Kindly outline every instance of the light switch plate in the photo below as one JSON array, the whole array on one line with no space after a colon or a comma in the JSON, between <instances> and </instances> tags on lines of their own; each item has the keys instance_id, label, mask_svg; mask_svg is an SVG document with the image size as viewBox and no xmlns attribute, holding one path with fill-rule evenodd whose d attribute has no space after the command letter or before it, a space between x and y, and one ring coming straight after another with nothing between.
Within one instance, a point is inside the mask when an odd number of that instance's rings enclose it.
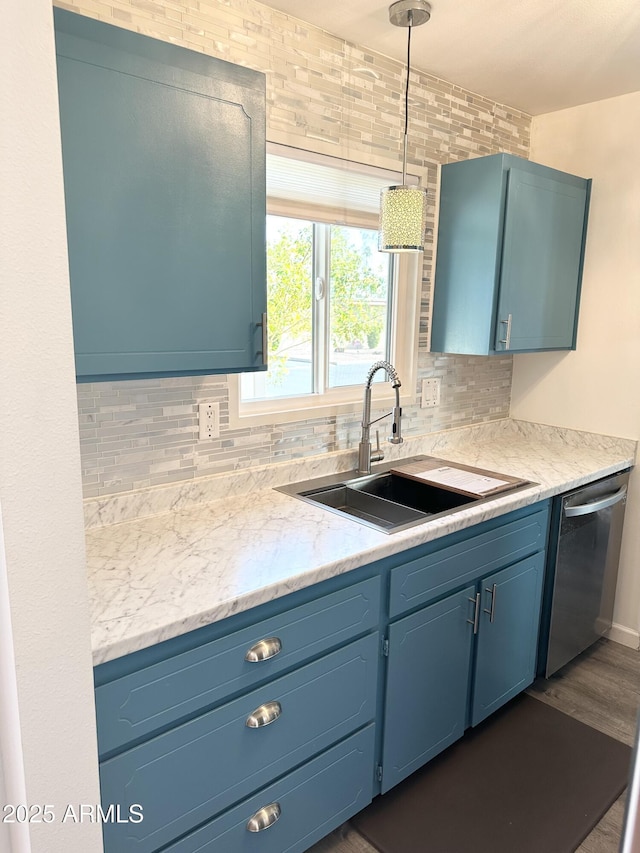
<instances>
[{"instance_id":1,"label":"light switch plate","mask_svg":"<svg viewBox=\"0 0 640 853\"><path fill-rule=\"evenodd\" d=\"M429 378L422 380L421 408L436 407L440 404L440 378Z\"/></svg>"}]
</instances>

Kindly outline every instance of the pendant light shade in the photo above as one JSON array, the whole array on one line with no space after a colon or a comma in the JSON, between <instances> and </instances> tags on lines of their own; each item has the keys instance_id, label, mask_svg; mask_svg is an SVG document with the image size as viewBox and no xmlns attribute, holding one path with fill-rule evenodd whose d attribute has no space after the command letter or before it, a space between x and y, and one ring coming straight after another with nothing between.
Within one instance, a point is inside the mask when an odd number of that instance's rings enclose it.
<instances>
[{"instance_id":1,"label":"pendant light shade","mask_svg":"<svg viewBox=\"0 0 640 853\"><path fill-rule=\"evenodd\" d=\"M405 98L402 185L387 187L381 191L379 233L379 251L396 253L423 251L426 225L426 207L427 195L426 190L418 186L408 186L406 182L406 169L408 138L408 97L410 70L411 29L429 20L431 7L425 0L400 0L389 7L389 15L392 25L408 27L407 64Z\"/></svg>"},{"instance_id":2,"label":"pendant light shade","mask_svg":"<svg viewBox=\"0 0 640 853\"><path fill-rule=\"evenodd\" d=\"M397 253L423 251L426 225L426 192L422 187L401 185L388 187L380 191L379 251Z\"/></svg>"}]
</instances>

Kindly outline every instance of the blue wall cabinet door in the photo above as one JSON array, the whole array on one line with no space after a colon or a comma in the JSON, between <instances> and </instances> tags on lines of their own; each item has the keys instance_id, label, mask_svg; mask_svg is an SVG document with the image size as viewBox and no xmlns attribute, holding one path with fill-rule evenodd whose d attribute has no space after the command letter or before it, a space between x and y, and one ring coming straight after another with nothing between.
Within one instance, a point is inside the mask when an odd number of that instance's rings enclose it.
<instances>
[{"instance_id":1,"label":"blue wall cabinet door","mask_svg":"<svg viewBox=\"0 0 640 853\"><path fill-rule=\"evenodd\" d=\"M260 321L266 309L265 239L265 75L55 8L59 93L76 368L79 379L229 372L264 369Z\"/></svg>"},{"instance_id":2,"label":"blue wall cabinet door","mask_svg":"<svg viewBox=\"0 0 640 853\"><path fill-rule=\"evenodd\" d=\"M431 346L432 351L486 355L508 351L519 352L575 348L580 291L584 254L590 181L506 154L502 154L444 165L442 169L440 209Z\"/></svg>"},{"instance_id":3,"label":"blue wall cabinet door","mask_svg":"<svg viewBox=\"0 0 640 853\"><path fill-rule=\"evenodd\" d=\"M463 735L466 723L473 631L475 589L471 586L396 622L389 629L389 657L386 689L382 792L387 791Z\"/></svg>"},{"instance_id":4,"label":"blue wall cabinet door","mask_svg":"<svg viewBox=\"0 0 640 853\"><path fill-rule=\"evenodd\" d=\"M480 582L478 590L481 595L481 606L476 648L475 672L471 713L471 724L476 725L527 687L534 680L544 564L544 553L538 553L490 576Z\"/></svg>"}]
</instances>

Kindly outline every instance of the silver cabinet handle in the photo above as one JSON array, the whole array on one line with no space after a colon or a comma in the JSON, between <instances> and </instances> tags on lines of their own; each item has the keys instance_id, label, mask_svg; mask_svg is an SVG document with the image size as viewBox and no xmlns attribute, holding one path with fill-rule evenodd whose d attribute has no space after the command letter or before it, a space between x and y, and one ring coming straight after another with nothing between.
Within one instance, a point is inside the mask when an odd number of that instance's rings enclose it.
<instances>
[{"instance_id":1,"label":"silver cabinet handle","mask_svg":"<svg viewBox=\"0 0 640 853\"><path fill-rule=\"evenodd\" d=\"M278 802L274 802L258 810L247 822L246 827L249 832L260 832L268 828L277 822L281 815L281 808Z\"/></svg>"},{"instance_id":2,"label":"silver cabinet handle","mask_svg":"<svg viewBox=\"0 0 640 853\"><path fill-rule=\"evenodd\" d=\"M262 356L262 361L265 366L268 362L268 336L267 317L267 313L263 312L261 316L261 322L257 323L257 326L262 328L262 350L257 354Z\"/></svg>"},{"instance_id":3,"label":"silver cabinet handle","mask_svg":"<svg viewBox=\"0 0 640 853\"><path fill-rule=\"evenodd\" d=\"M277 637L269 637L261 640L255 644L246 652L245 661L250 662L259 662L270 659L280 653L282 649L282 645L281 640Z\"/></svg>"},{"instance_id":4,"label":"silver cabinet handle","mask_svg":"<svg viewBox=\"0 0 640 853\"><path fill-rule=\"evenodd\" d=\"M250 728L260 728L269 725L278 719L282 712L282 708L279 702L273 701L264 704L254 710L246 719L246 726Z\"/></svg>"},{"instance_id":5,"label":"silver cabinet handle","mask_svg":"<svg viewBox=\"0 0 640 853\"><path fill-rule=\"evenodd\" d=\"M474 604L474 614L473 619L468 619L466 620L468 623L473 625L473 631L474 635L478 633L479 625L480 607L481 597L481 593L477 593L475 597L467 599Z\"/></svg>"},{"instance_id":6,"label":"silver cabinet handle","mask_svg":"<svg viewBox=\"0 0 640 853\"><path fill-rule=\"evenodd\" d=\"M625 499L627 494L627 487L626 485L614 493L606 496L597 500L574 506L564 506L564 515L567 517L573 517L591 514L612 506Z\"/></svg>"},{"instance_id":7,"label":"silver cabinet handle","mask_svg":"<svg viewBox=\"0 0 640 853\"><path fill-rule=\"evenodd\" d=\"M495 613L495 605L497 588L497 584L493 584L492 588L485 588L485 591L491 594L491 605L490 610L484 609L484 613L489 615L489 619L490 623L494 623Z\"/></svg>"},{"instance_id":8,"label":"silver cabinet handle","mask_svg":"<svg viewBox=\"0 0 640 853\"><path fill-rule=\"evenodd\" d=\"M509 314L506 320L500 320L500 323L506 325L506 334L504 339L500 339L500 343L504 344L506 350L510 349L511 336L512 318L512 314Z\"/></svg>"}]
</instances>

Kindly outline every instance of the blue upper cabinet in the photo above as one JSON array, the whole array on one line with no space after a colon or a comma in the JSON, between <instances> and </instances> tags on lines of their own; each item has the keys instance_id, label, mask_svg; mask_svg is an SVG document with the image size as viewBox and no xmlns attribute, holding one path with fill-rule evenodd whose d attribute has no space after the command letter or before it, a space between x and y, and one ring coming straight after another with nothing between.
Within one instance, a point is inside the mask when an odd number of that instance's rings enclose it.
<instances>
[{"instance_id":1,"label":"blue upper cabinet","mask_svg":"<svg viewBox=\"0 0 640 853\"><path fill-rule=\"evenodd\" d=\"M575 349L590 186L590 181L506 154L501 154L444 165L441 177L440 210L432 325L431 350L441 352L484 355L510 351L516 352Z\"/></svg>"},{"instance_id":2,"label":"blue upper cabinet","mask_svg":"<svg viewBox=\"0 0 640 853\"><path fill-rule=\"evenodd\" d=\"M79 380L247 371L264 369L261 321L266 308L265 233L265 78L263 74L55 8L58 75L76 369Z\"/></svg>"}]
</instances>

